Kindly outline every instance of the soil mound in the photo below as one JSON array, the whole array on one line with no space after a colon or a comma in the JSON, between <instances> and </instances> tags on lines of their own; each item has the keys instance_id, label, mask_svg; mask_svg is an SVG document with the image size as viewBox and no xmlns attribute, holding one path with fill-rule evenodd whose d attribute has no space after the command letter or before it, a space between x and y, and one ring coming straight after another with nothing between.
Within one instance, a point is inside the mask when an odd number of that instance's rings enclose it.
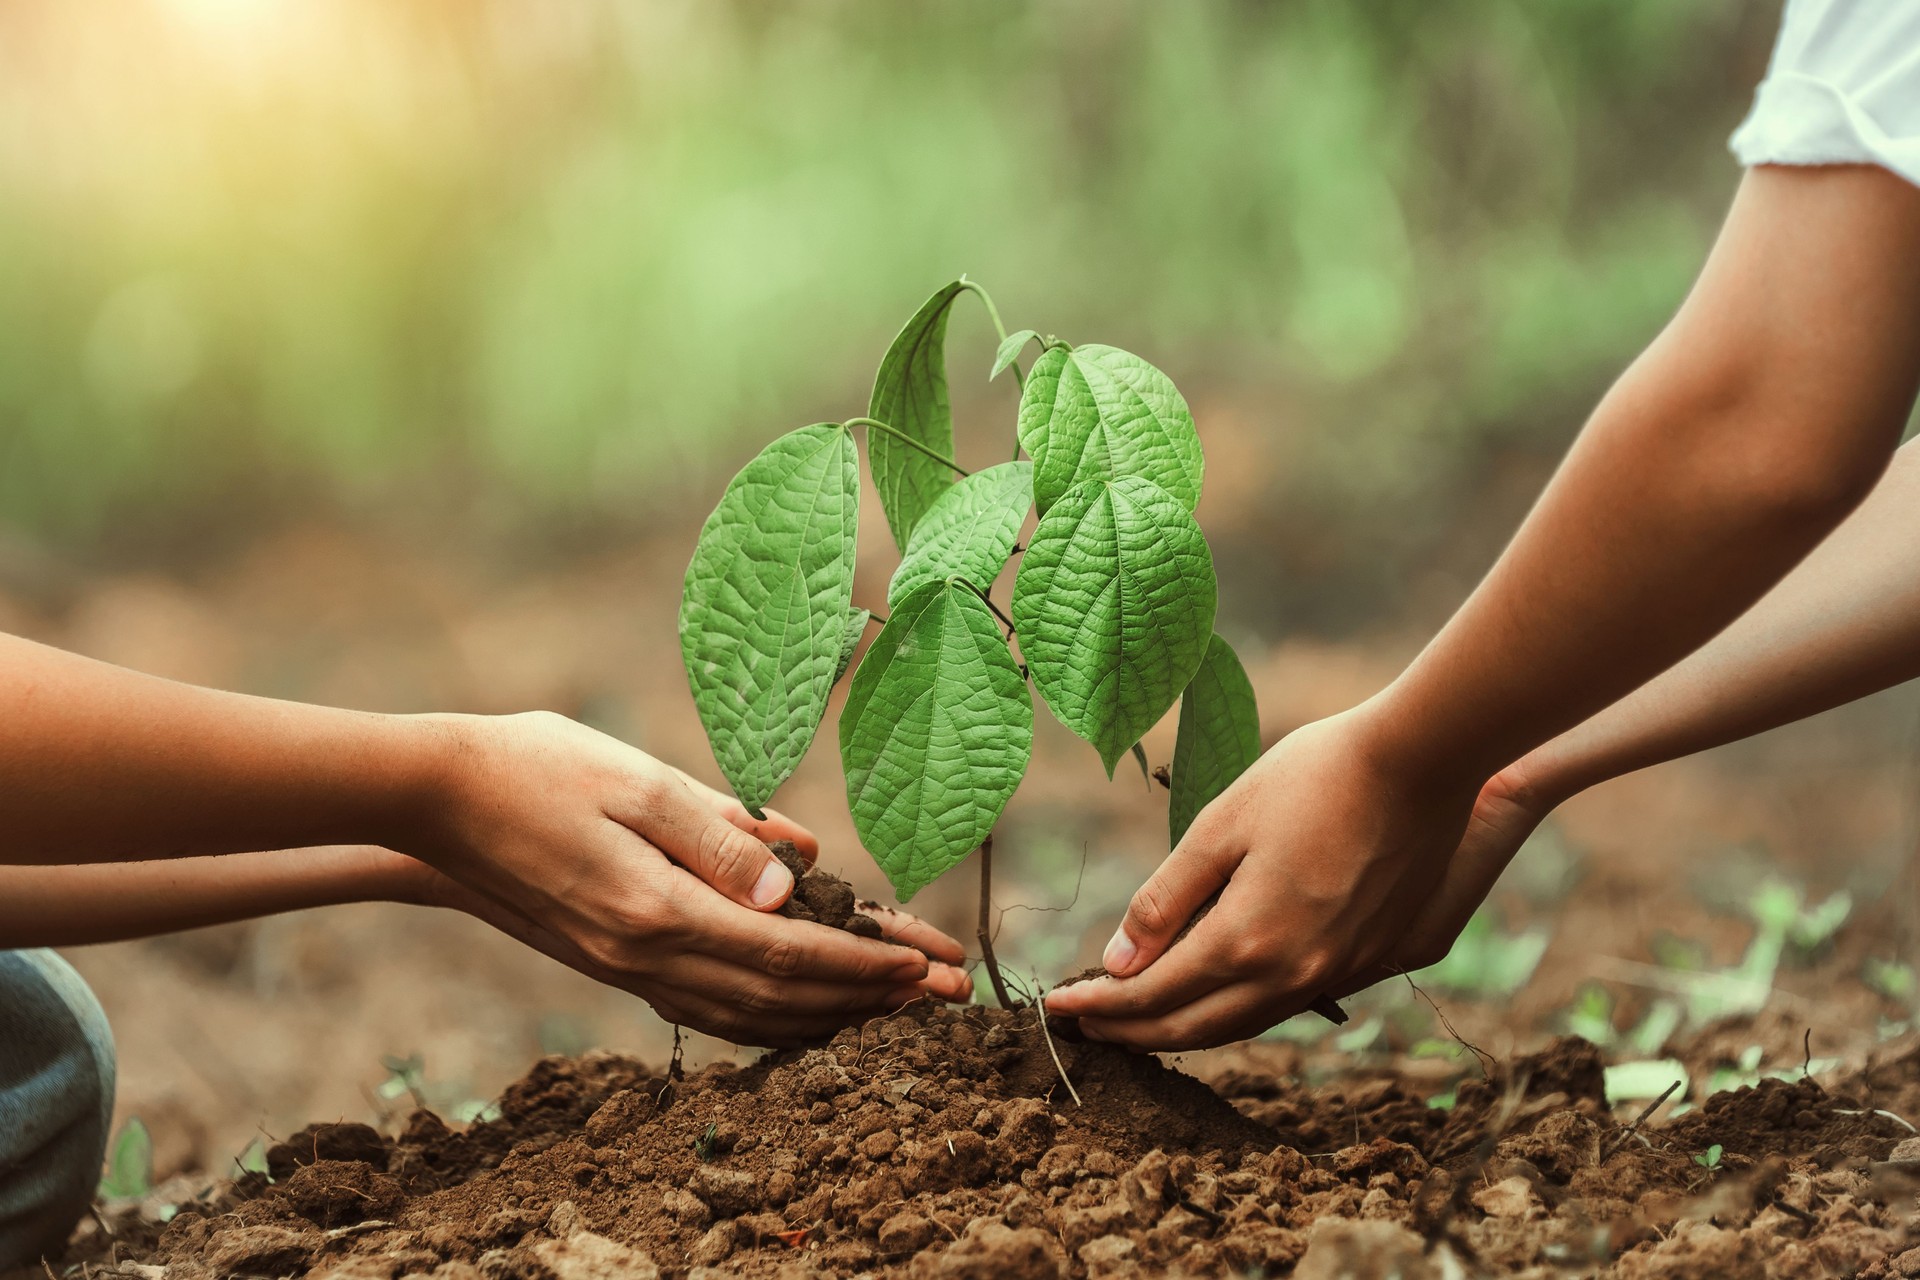
<instances>
[{"instance_id":1,"label":"soil mound","mask_svg":"<svg viewBox=\"0 0 1920 1280\"><path fill-rule=\"evenodd\" d=\"M1145 1274L1330 1277L1599 1273L1632 1277L1898 1275L1914 1202L1908 1160L1892 1159L1902 1124L1838 1091L1774 1082L1720 1096L1663 1132L1623 1129L1603 1104L1598 1051L1572 1039L1461 1089L1451 1110L1435 1109L1396 1076L1313 1088L1265 1070L1251 1052L1206 1084L1152 1059L1104 1046L1051 1042L1034 1013L927 1004L847 1030L826 1045L669 1080L618 1056L543 1060L501 1100L501 1117L458 1133L423 1111L393 1140L361 1125L314 1125L268 1152L269 1174L250 1174L145 1239L123 1227L106 1269L146 1280L222 1280L230 1275L323 1276L346 1280L585 1280L868 1275L993 1280ZM1920 1079L1911 1059L1878 1069L1880 1086ZM1694 1158L1710 1140L1723 1148L1717 1168Z\"/></svg>"}]
</instances>

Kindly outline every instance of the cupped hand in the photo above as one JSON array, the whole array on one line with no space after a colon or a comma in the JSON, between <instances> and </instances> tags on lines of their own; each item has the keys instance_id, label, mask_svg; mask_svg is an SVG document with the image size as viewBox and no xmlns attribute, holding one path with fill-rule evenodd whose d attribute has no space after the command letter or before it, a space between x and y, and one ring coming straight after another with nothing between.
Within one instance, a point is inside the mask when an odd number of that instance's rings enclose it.
<instances>
[{"instance_id":1,"label":"cupped hand","mask_svg":"<svg viewBox=\"0 0 1920 1280\"><path fill-rule=\"evenodd\" d=\"M790 838L812 859L819 844L805 829L776 813L754 820L740 805L637 750L558 715L531 713L505 717L450 717L438 725L457 744L432 815L411 853L441 874L415 885L418 898L464 910L597 979L640 995L671 1021L739 1042L782 1045L816 1038L924 995L959 999L970 992L960 944L913 918L891 912L879 918L891 940L873 940L772 914L792 892L792 877L763 842Z\"/></svg>"},{"instance_id":2,"label":"cupped hand","mask_svg":"<svg viewBox=\"0 0 1920 1280\"><path fill-rule=\"evenodd\" d=\"M1279 743L1198 816L1179 846L1135 896L1103 960L1111 976L1056 989L1047 999L1051 1013L1077 1018L1086 1035L1147 1051L1205 1048L1252 1036L1305 1009L1314 998L1381 971L1440 883L1473 809L1475 787L1418 778L1389 760L1371 704L1301 728ZM1180 931L1217 891L1218 903L1174 946Z\"/></svg>"}]
</instances>

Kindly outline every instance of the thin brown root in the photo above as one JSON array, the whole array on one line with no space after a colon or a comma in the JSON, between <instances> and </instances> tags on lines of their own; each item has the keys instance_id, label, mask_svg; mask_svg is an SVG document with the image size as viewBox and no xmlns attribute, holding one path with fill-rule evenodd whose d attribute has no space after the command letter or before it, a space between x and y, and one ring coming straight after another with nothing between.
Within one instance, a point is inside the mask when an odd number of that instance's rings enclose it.
<instances>
[{"instance_id":1,"label":"thin brown root","mask_svg":"<svg viewBox=\"0 0 1920 1280\"><path fill-rule=\"evenodd\" d=\"M1492 1079L1489 1064L1498 1064L1492 1056L1460 1035L1444 1011L1434 999L1418 985L1406 971L1401 970L1401 975L1413 991L1430 1006L1448 1035L1456 1042L1473 1053L1485 1079Z\"/></svg>"},{"instance_id":2,"label":"thin brown root","mask_svg":"<svg viewBox=\"0 0 1920 1280\"><path fill-rule=\"evenodd\" d=\"M1040 987L1037 973L1034 977L1035 989L1038 993L1034 1001L1034 1011L1046 1046L1054 1064L1076 1107L1080 1107L1084 1105L1075 1087L1068 1076L1050 1033L1047 1023L1047 1016L1044 1005L1045 989Z\"/></svg>"}]
</instances>

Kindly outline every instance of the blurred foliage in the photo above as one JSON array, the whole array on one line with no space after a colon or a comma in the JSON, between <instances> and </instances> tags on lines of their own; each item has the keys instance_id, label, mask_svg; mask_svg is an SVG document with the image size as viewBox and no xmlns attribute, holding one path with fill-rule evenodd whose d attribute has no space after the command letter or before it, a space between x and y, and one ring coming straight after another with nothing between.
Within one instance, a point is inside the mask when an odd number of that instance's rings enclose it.
<instances>
[{"instance_id":1,"label":"blurred foliage","mask_svg":"<svg viewBox=\"0 0 1920 1280\"><path fill-rule=\"evenodd\" d=\"M143 0L99 12L50 0L0 0L0 520L70 546L307 499L402 508L438 493L532 522L629 521L664 505L677 516L770 431L856 410L890 333L932 285L965 270L994 288L1009 322L1149 352L1198 402L1244 404L1250 430L1290 440L1279 503L1375 530L1382 553L1405 548L1461 505L1500 448L1551 452L1682 295L1737 176L1723 145L1762 69L1774 11L1717 0L1504 0L1152 4L1139 0L749 3L745 0ZM957 378L992 355L977 315L955 325ZM981 390L976 412L1012 413Z\"/></svg>"}]
</instances>

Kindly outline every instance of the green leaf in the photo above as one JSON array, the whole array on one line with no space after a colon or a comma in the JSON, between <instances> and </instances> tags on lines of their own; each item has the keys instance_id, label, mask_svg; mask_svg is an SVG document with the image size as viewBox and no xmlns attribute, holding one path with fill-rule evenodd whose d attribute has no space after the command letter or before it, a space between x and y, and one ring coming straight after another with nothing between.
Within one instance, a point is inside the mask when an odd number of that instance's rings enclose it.
<instances>
[{"instance_id":1,"label":"green leaf","mask_svg":"<svg viewBox=\"0 0 1920 1280\"><path fill-rule=\"evenodd\" d=\"M129 1117L115 1141L109 1158L106 1172L98 1187L99 1196L108 1199L136 1199L146 1196L153 1188L153 1149L151 1136L145 1124L137 1117Z\"/></svg>"},{"instance_id":2,"label":"green leaf","mask_svg":"<svg viewBox=\"0 0 1920 1280\"><path fill-rule=\"evenodd\" d=\"M927 582L960 576L984 593L990 587L1008 559L1031 504L1032 463L1021 461L997 465L969 476L949 488L926 513L916 528L888 589L889 608Z\"/></svg>"},{"instance_id":3,"label":"green leaf","mask_svg":"<svg viewBox=\"0 0 1920 1280\"><path fill-rule=\"evenodd\" d=\"M1037 338L1038 334L1032 329L1023 329L1007 336L999 345L989 376L990 381L996 379L1008 366L1012 364L1027 344Z\"/></svg>"},{"instance_id":4,"label":"green leaf","mask_svg":"<svg viewBox=\"0 0 1920 1280\"><path fill-rule=\"evenodd\" d=\"M1217 634L1210 637L1203 661L1183 693L1171 775L1169 822L1171 843L1177 847L1194 818L1261 756L1258 713L1254 691L1243 667L1230 645Z\"/></svg>"},{"instance_id":5,"label":"green leaf","mask_svg":"<svg viewBox=\"0 0 1920 1280\"><path fill-rule=\"evenodd\" d=\"M1073 486L1084 481L1135 476L1154 481L1192 511L1200 498L1204 467L1201 447L1190 410L1170 379L1154 366L1128 352L1097 344L1073 348L1055 347L1043 352L1029 370L1018 416L1018 439L1037 466L1034 484L1036 504L1043 516Z\"/></svg>"},{"instance_id":6,"label":"green leaf","mask_svg":"<svg viewBox=\"0 0 1920 1280\"><path fill-rule=\"evenodd\" d=\"M1212 555L1186 504L1148 479L1126 477L1082 483L1067 492L1040 523L1024 556L1015 584L1012 615L1033 681L1060 720L1099 751L1110 778L1117 761L1165 714L1198 668L1206 652L1217 604Z\"/></svg>"},{"instance_id":7,"label":"green leaf","mask_svg":"<svg viewBox=\"0 0 1920 1280\"><path fill-rule=\"evenodd\" d=\"M991 612L973 591L959 584L929 581L897 605L855 675L840 723L840 741L850 805L857 832L904 902L985 841L1024 774L1032 745L1033 711L1026 685Z\"/></svg>"},{"instance_id":8,"label":"green leaf","mask_svg":"<svg viewBox=\"0 0 1920 1280\"><path fill-rule=\"evenodd\" d=\"M1679 1086L1675 1092L1681 1100L1687 1096L1689 1076L1686 1067L1677 1059L1658 1059L1624 1062L1603 1067L1603 1084L1605 1095L1610 1105L1636 1101L1650 1101L1660 1097L1678 1080Z\"/></svg>"},{"instance_id":9,"label":"green leaf","mask_svg":"<svg viewBox=\"0 0 1920 1280\"><path fill-rule=\"evenodd\" d=\"M867 415L913 438L940 456L953 457L953 430L947 386L944 346L950 306L964 287L957 280L940 288L912 317L895 338L878 369ZM955 479L953 472L908 445L876 431L869 440L871 470L895 543L903 552L918 521Z\"/></svg>"},{"instance_id":10,"label":"green leaf","mask_svg":"<svg viewBox=\"0 0 1920 1280\"><path fill-rule=\"evenodd\" d=\"M844 676L851 665L858 645L872 616L871 611L863 608L853 608L849 614L834 677L835 684Z\"/></svg>"},{"instance_id":11,"label":"green leaf","mask_svg":"<svg viewBox=\"0 0 1920 1280\"><path fill-rule=\"evenodd\" d=\"M803 758L821 721L842 654L850 611L858 517L858 462L852 435L839 424L815 424L776 439L735 476L703 528L686 576L679 621L682 650L696 705L717 761L742 803L757 813Z\"/></svg>"}]
</instances>

